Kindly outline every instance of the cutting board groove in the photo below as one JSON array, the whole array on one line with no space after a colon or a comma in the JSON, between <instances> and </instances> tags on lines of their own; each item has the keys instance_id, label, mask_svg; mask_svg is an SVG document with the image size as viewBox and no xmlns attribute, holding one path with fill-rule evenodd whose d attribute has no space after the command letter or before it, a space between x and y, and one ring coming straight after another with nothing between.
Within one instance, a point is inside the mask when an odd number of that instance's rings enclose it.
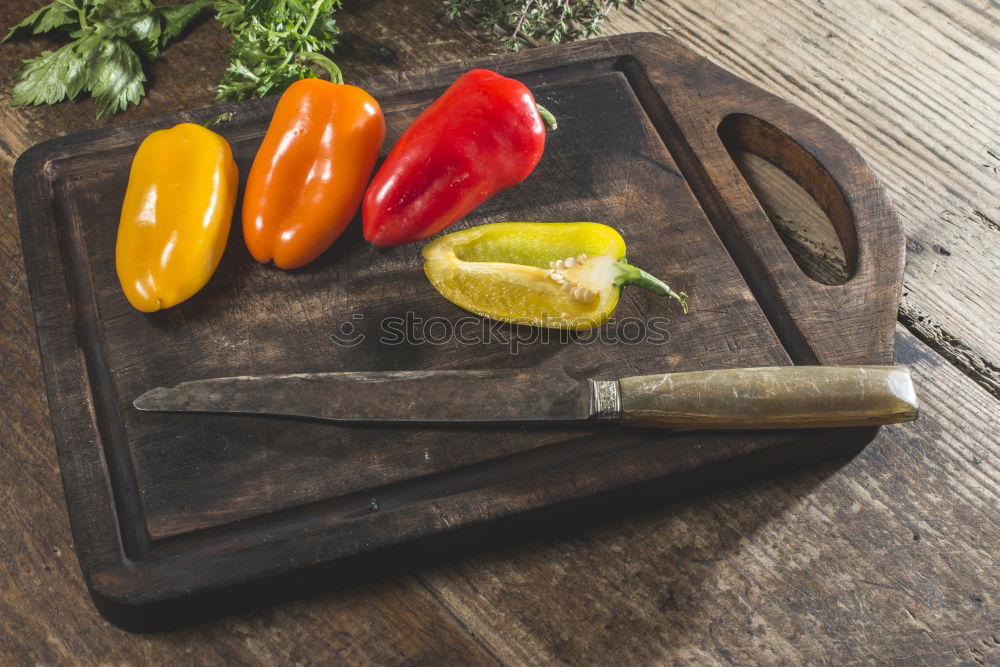
<instances>
[{"instance_id":1,"label":"cutting board groove","mask_svg":"<svg viewBox=\"0 0 1000 667\"><path fill-rule=\"evenodd\" d=\"M787 310L781 307L776 287L765 280L759 266L759 259L737 234L737 222L728 211L715 185L706 172L705 167L686 140L682 131L663 98L658 94L634 57L625 57L620 62L621 69L627 76L630 83L644 101L644 108L659 130L661 139L680 169L709 220L739 269L742 276L781 342L791 361L796 364L818 364L817 360L801 332L797 330Z\"/></svg>"},{"instance_id":2,"label":"cutting board groove","mask_svg":"<svg viewBox=\"0 0 1000 667\"><path fill-rule=\"evenodd\" d=\"M797 363L887 363L892 361L893 324L902 271L902 237L884 191L859 155L825 124L658 35L627 35L380 78L364 84L383 104L389 129L386 151L411 120L461 72L480 65L523 80L560 121L534 174L522 184L488 201L454 228L504 220L595 220L620 228L631 260L691 295L691 314L683 317L665 300L635 288L625 291L615 319L596 333L569 335L469 320L492 338L474 343L385 342L383 326L393 317L454 324L469 316L438 296L423 277L418 245L378 251L362 241L357 220L331 250L303 271L285 272L253 263L235 226L218 272L200 294L170 311L142 315L128 307L114 276L114 236L131 154L149 131L233 110L235 119L221 128L245 177L276 100L267 98L70 136L31 148L15 166L15 184L24 250L52 419L78 556L96 604L112 621L134 630L165 627L329 586L356 582L497 543L794 465L855 451L872 437L874 429L746 433L672 432L605 426L545 428L466 426L410 428L336 425L267 417L143 414L131 407L132 398L149 388L204 377L257 373L450 368L562 368L575 377L605 379L667 371ZM751 151L788 173L823 207L844 243L854 275L842 285L823 285L803 275L729 154L731 148ZM336 331L349 324L364 336L354 348L336 343ZM641 341L609 341L625 322L641 327Z\"/></svg>"}]
</instances>

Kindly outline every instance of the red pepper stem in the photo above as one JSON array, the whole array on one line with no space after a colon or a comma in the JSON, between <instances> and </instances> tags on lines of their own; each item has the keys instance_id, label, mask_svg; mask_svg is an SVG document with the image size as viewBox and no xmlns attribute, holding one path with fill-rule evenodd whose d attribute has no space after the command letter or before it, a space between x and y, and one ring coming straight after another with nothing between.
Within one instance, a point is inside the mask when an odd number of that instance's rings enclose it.
<instances>
[{"instance_id":1,"label":"red pepper stem","mask_svg":"<svg viewBox=\"0 0 1000 667\"><path fill-rule=\"evenodd\" d=\"M636 285L648 289L656 294L673 298L681 305L684 313L688 312L687 301L688 297L684 292L676 293L666 284L654 276L639 268L629 265L623 260L615 263L620 272L615 282L616 287L621 287L625 285Z\"/></svg>"},{"instance_id":2,"label":"red pepper stem","mask_svg":"<svg viewBox=\"0 0 1000 667\"><path fill-rule=\"evenodd\" d=\"M303 63L317 65L328 73L331 83L340 84L344 83L343 75L339 67L330 59L320 53L314 52L303 52L297 56L297 60Z\"/></svg>"},{"instance_id":3,"label":"red pepper stem","mask_svg":"<svg viewBox=\"0 0 1000 667\"><path fill-rule=\"evenodd\" d=\"M556 130L558 126L557 120L553 114L541 105L536 103L537 110L543 121L549 130Z\"/></svg>"}]
</instances>

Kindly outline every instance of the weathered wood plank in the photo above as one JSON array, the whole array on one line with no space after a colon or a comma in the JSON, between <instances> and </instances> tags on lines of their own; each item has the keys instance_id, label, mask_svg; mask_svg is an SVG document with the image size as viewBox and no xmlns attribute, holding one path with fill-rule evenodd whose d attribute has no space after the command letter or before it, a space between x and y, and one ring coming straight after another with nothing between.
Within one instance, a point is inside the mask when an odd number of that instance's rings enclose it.
<instances>
[{"instance_id":1,"label":"weathered wood plank","mask_svg":"<svg viewBox=\"0 0 1000 667\"><path fill-rule=\"evenodd\" d=\"M983 489L996 489L997 467L983 419L961 420L969 411L995 415L995 409L945 366L921 398L937 400L936 417L882 437L840 472L832 466L669 507L637 520L604 526L553 545L537 544L419 575L475 630L493 614L483 640L505 657L575 654L592 663L628 655L651 655L658 661L715 650L716 661L765 661L770 639L785 660L826 645L831 654L808 653L823 662L861 636L871 639L868 655L909 663L996 662L999 618L995 580L982 574L996 571L996 502L985 504ZM859 145L892 190L912 244L907 299L916 301L908 325L925 316L943 352L968 341L974 377L988 385L997 364L985 309L995 302L997 268L987 249L996 247L997 181L981 180L999 167L996 98L997 11L993 0L908 3L720 2L650 0L612 20L611 31L664 30L715 61L817 113ZM409 642L446 643L436 611L414 632L404 614L376 622L385 607L423 609L419 592L398 580L362 590L341 606L341 596L312 600L155 638L128 636L101 622L85 597L70 540L42 386L8 180L0 186L0 340L3 375L0 394L11 417L0 422L0 523L10 536L0 544L0 662L75 662L93 655L106 662L259 662L258 655L302 661L337 661L331 646L348 662L421 660ZM208 21L155 65L153 94L140 108L95 124L90 102L35 109L9 108L10 73L21 58L38 53L36 42L0 46L0 162L8 172L17 154L38 141L81 130L210 104L223 61L215 50L226 38ZM372 75L485 54L497 48L461 27L437 30L436 0L352 4L345 19L345 69ZM43 0L20 0L0 5L0 23L6 26L43 4ZM713 592L743 609L706 620ZM583 613L569 619L553 616L553 599ZM853 535L855 564L838 558L840 547ZM644 533L679 528L664 545ZM486 606L502 587L510 592L498 610ZM657 624L647 620L653 609L675 620ZM686 609L703 610L694 621L676 620ZM485 590L464 602L456 597L473 586ZM846 489L858 504L847 507L836 493ZM455 639L456 656L478 647ZM913 109L932 90L930 110ZM634 606L627 598L634 585L643 590ZM714 638L720 634L739 641L729 648ZM897 555L915 569L891 567ZM809 83L831 71L835 82ZM755 567L748 578L739 569L747 562ZM678 570L694 578L660 576ZM337 606L336 625L324 617ZM919 363L937 369L941 361Z\"/></svg>"},{"instance_id":2,"label":"weathered wood plank","mask_svg":"<svg viewBox=\"0 0 1000 667\"><path fill-rule=\"evenodd\" d=\"M888 0L823 3L764 0L738 4L692 0L650 0L612 17L607 32L661 31L740 76L816 114L848 138L867 157L890 191L908 238L908 260L900 318L905 325L994 394L1000 397L1000 318L996 295L1000 292L1000 138L1000 13L992 0L907 2Z\"/></svg>"},{"instance_id":3,"label":"weathered wood plank","mask_svg":"<svg viewBox=\"0 0 1000 667\"><path fill-rule=\"evenodd\" d=\"M1000 403L900 327L897 344L899 362L910 364L923 408L918 422L888 427L858 457L650 511L642 515L422 572L418 576L505 662L513 664L719 664L990 663L1000 660L1000 602L996 579L1000 538L999 460L993 438L1000 426Z\"/></svg>"}]
</instances>

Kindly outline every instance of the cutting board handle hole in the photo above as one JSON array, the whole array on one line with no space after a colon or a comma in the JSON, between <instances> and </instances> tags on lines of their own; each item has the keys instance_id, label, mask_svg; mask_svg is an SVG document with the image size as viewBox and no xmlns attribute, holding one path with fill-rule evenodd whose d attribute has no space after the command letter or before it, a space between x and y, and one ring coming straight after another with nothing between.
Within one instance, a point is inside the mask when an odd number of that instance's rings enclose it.
<instances>
[{"instance_id":1,"label":"cutting board handle hole","mask_svg":"<svg viewBox=\"0 0 1000 667\"><path fill-rule=\"evenodd\" d=\"M846 283L856 272L857 240L853 217L839 187L822 165L799 144L775 127L758 118L745 114L733 114L726 117L718 127L719 136L733 161L795 261L806 276L824 285L841 285Z\"/></svg>"}]
</instances>

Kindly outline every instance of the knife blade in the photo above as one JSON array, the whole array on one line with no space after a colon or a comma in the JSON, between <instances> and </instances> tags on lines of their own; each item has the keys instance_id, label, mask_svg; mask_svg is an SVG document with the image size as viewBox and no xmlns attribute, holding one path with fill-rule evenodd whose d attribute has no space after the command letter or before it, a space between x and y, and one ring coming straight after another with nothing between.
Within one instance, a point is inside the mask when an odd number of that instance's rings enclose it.
<instances>
[{"instance_id":1,"label":"knife blade","mask_svg":"<svg viewBox=\"0 0 1000 667\"><path fill-rule=\"evenodd\" d=\"M171 388L157 387L134 399L134 407L142 411L229 413L292 416L339 422L406 423L572 422L617 421L630 425L670 428L723 429L794 428L891 424L916 419L918 408L908 368L901 366L790 366L697 371L630 377L617 380L576 379L564 371L468 370L345 372L223 377L183 382Z\"/></svg>"}]
</instances>

